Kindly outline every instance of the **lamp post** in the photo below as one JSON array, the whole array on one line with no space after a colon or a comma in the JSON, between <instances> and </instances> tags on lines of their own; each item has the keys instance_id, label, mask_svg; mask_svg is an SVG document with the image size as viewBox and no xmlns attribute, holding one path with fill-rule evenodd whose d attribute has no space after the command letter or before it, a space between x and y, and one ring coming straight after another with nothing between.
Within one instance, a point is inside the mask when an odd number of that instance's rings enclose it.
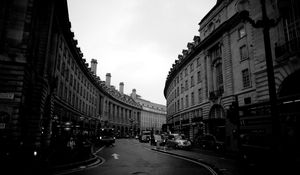
<instances>
[{"instance_id":1,"label":"lamp post","mask_svg":"<svg viewBox=\"0 0 300 175\"><path fill-rule=\"evenodd\" d=\"M262 28L263 30L264 45L266 64L266 68L268 80L269 97L270 103L270 109L272 121L272 139L273 143L272 143L274 151L276 150L278 145L279 127L279 120L276 106L277 102L276 89L273 64L271 47L270 40L270 36L269 32L270 28L276 26L279 21L279 20L275 21L274 19L269 19L267 15L266 9L265 0L260 0L262 15L262 19L260 20L255 21L249 17L249 12L247 11L245 3L249 2L246 0L240 0L237 4L237 11L242 15L244 19L250 23L254 28Z\"/></svg>"}]
</instances>

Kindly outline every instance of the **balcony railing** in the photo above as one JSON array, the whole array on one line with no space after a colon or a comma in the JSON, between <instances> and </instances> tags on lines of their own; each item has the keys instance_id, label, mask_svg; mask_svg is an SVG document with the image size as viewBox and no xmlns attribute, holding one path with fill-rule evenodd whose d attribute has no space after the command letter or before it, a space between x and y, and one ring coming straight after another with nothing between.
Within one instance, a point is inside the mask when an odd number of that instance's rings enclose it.
<instances>
[{"instance_id":1,"label":"balcony railing","mask_svg":"<svg viewBox=\"0 0 300 175\"><path fill-rule=\"evenodd\" d=\"M219 89L214 91L210 91L209 95L209 99L211 100L215 100L221 96L222 96L223 92L224 94L224 89L222 85L220 88L219 86Z\"/></svg>"},{"instance_id":2,"label":"balcony railing","mask_svg":"<svg viewBox=\"0 0 300 175\"><path fill-rule=\"evenodd\" d=\"M275 45L275 53L276 61L279 62L286 61L290 57L300 53L300 37L297 37L281 45Z\"/></svg>"}]
</instances>

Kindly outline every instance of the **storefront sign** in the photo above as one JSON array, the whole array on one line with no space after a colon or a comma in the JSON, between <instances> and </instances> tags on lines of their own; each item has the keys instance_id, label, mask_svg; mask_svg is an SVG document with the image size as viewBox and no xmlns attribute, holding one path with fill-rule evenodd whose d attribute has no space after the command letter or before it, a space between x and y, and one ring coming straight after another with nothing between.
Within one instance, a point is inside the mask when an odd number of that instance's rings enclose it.
<instances>
[{"instance_id":1,"label":"storefront sign","mask_svg":"<svg viewBox=\"0 0 300 175\"><path fill-rule=\"evenodd\" d=\"M0 93L0 99L4 99L13 100L14 98L14 93Z\"/></svg>"},{"instance_id":2,"label":"storefront sign","mask_svg":"<svg viewBox=\"0 0 300 175\"><path fill-rule=\"evenodd\" d=\"M5 129L5 123L0 123L0 129Z\"/></svg>"}]
</instances>

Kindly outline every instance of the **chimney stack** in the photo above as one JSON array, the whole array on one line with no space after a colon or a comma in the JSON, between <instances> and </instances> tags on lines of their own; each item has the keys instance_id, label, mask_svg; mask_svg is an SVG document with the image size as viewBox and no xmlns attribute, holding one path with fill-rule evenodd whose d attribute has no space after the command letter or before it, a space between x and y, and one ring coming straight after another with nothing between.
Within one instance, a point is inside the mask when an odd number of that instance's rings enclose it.
<instances>
[{"instance_id":1,"label":"chimney stack","mask_svg":"<svg viewBox=\"0 0 300 175\"><path fill-rule=\"evenodd\" d=\"M134 99L136 99L136 89L132 89L131 97Z\"/></svg>"},{"instance_id":2,"label":"chimney stack","mask_svg":"<svg viewBox=\"0 0 300 175\"><path fill-rule=\"evenodd\" d=\"M96 76L97 68L97 60L95 59L91 59L91 70Z\"/></svg>"},{"instance_id":3,"label":"chimney stack","mask_svg":"<svg viewBox=\"0 0 300 175\"><path fill-rule=\"evenodd\" d=\"M110 87L111 81L111 75L112 74L108 73L106 75L106 85Z\"/></svg>"},{"instance_id":4,"label":"chimney stack","mask_svg":"<svg viewBox=\"0 0 300 175\"><path fill-rule=\"evenodd\" d=\"M119 87L119 92L122 94L124 94L124 83L122 82L120 82Z\"/></svg>"}]
</instances>

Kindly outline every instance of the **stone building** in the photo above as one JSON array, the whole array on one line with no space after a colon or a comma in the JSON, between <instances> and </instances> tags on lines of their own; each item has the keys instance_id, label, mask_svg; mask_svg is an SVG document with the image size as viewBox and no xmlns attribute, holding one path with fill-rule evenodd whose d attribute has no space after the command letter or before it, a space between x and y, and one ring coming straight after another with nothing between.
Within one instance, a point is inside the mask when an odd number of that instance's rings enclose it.
<instances>
[{"instance_id":1,"label":"stone building","mask_svg":"<svg viewBox=\"0 0 300 175\"><path fill-rule=\"evenodd\" d=\"M0 1L0 102L0 146L1 154L12 155L20 151L30 153L30 155L42 155L54 145L57 140L65 141L72 135L84 134L87 138L92 138L97 135L97 130L102 126L113 127L121 134L130 133L130 120L139 118L141 109L140 105L129 96L114 89L108 81L102 81L96 74L97 60L92 60L90 68L78 45L78 41L74 37L74 33L70 30L71 26L68 15L67 0L38 1L34 0L20 0L8 1Z\"/></svg>"},{"instance_id":2,"label":"stone building","mask_svg":"<svg viewBox=\"0 0 300 175\"><path fill-rule=\"evenodd\" d=\"M166 123L166 106L164 105L159 104L151 102L147 100L141 98L141 96L136 93L136 89L133 89L131 95L132 98L142 107L139 124L140 128L140 131L147 130L152 131L156 133L160 133L162 129L162 125Z\"/></svg>"},{"instance_id":3,"label":"stone building","mask_svg":"<svg viewBox=\"0 0 300 175\"><path fill-rule=\"evenodd\" d=\"M175 131L184 133L193 139L200 135L207 133L215 135L217 139L224 142L228 150L238 150L238 140L234 134L237 129L242 129L246 132L258 132L262 131L265 135L270 134L270 127L263 127L259 130L258 125L263 126L267 120L270 126L270 119L256 119L252 116L247 118L245 113L240 115L238 122L232 122L230 114L230 107L235 103L242 107L269 102L269 90L265 56L264 37L262 28L257 28L247 19L247 15L256 22L262 18L262 0L217 0L215 5L201 20L199 24L199 35L195 36L174 62L167 77L164 92L167 102L167 123L173 124ZM300 86L292 83L300 76L299 45L299 24L300 16L297 10L300 2L291 0L287 1L265 0L267 15L270 19L282 18L274 27L270 28L270 42L273 61L276 92L279 104L284 104L289 96L293 107L290 115L285 109L280 111L283 128L295 131L299 114L299 105L298 98ZM296 134L288 137L294 141ZM245 11L238 11L242 7Z\"/></svg>"}]
</instances>

